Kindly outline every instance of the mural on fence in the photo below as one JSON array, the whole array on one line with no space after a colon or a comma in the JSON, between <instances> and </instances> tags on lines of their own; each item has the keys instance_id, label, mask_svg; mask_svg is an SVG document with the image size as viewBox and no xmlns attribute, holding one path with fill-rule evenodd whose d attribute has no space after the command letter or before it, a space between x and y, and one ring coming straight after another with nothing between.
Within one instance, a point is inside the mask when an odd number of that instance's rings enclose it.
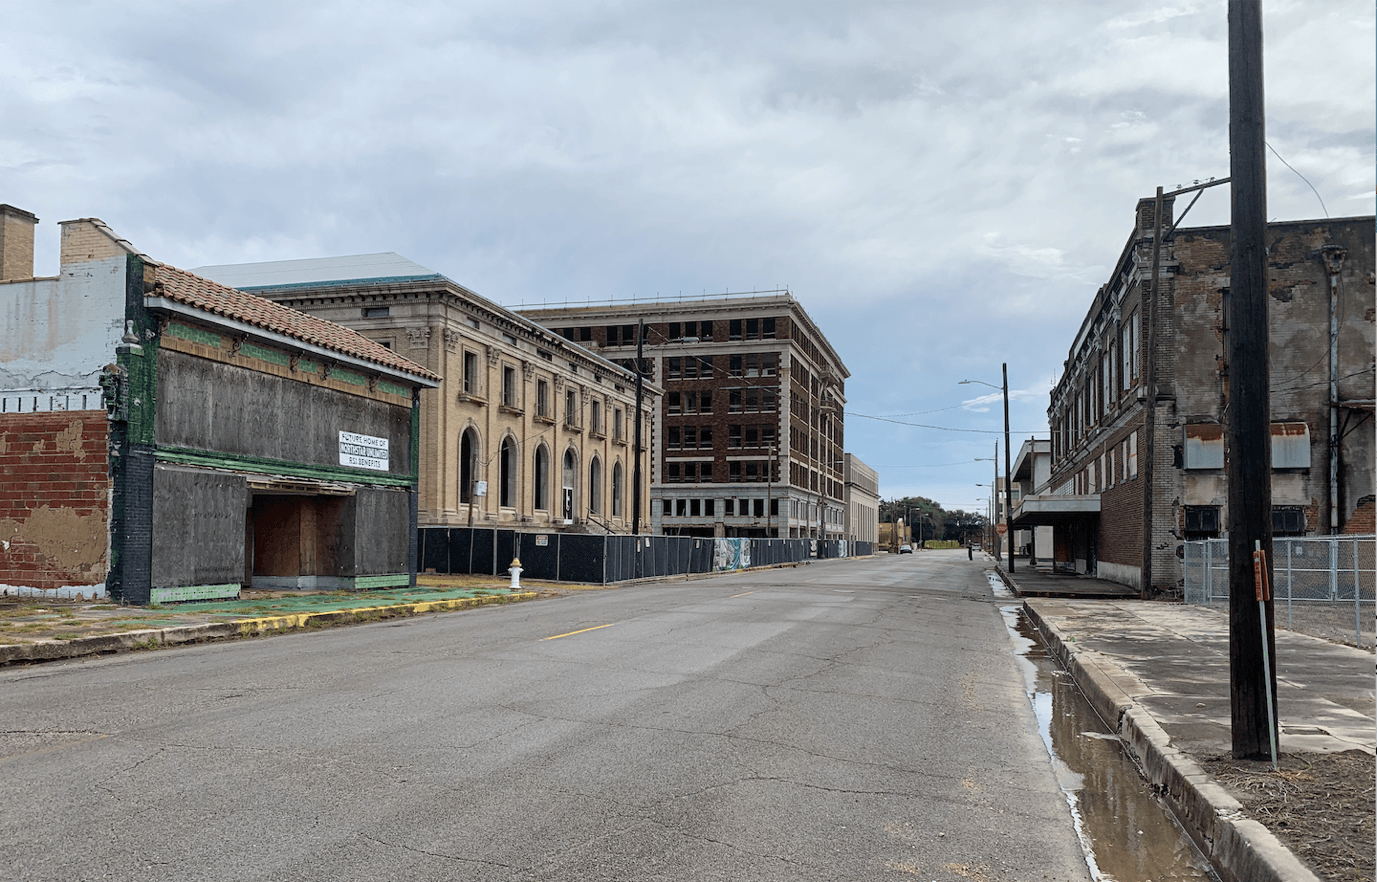
<instances>
[{"instance_id":1,"label":"mural on fence","mask_svg":"<svg viewBox=\"0 0 1377 882\"><path fill-rule=\"evenodd\" d=\"M714 570L721 571L749 568L751 564L751 547L749 539L735 538L719 538L714 540Z\"/></svg>"}]
</instances>

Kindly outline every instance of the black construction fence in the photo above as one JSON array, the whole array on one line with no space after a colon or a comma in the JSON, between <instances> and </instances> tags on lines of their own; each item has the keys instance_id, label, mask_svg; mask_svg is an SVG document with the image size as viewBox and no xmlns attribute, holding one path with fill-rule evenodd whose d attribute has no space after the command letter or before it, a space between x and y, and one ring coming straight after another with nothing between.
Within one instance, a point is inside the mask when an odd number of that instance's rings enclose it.
<instances>
[{"instance_id":1,"label":"black construction fence","mask_svg":"<svg viewBox=\"0 0 1377 882\"><path fill-rule=\"evenodd\" d=\"M514 557L519 559L527 579L602 584L641 578L710 572L802 562L807 560L873 555L874 543L800 539L720 539L693 537L597 535L550 532L540 533L504 529L427 527L418 530L421 573L506 575Z\"/></svg>"}]
</instances>

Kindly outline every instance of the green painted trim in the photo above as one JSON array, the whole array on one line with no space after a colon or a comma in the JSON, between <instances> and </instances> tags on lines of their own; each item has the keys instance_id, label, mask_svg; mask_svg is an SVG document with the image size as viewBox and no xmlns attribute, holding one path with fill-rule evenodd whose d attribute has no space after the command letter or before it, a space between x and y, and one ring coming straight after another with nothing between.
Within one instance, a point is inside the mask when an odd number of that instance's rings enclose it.
<instances>
[{"instance_id":1,"label":"green painted trim","mask_svg":"<svg viewBox=\"0 0 1377 882\"><path fill-rule=\"evenodd\" d=\"M165 332L174 337L219 348L222 344L222 339L220 335L198 328L173 322L168 325Z\"/></svg>"},{"instance_id":2,"label":"green painted trim","mask_svg":"<svg viewBox=\"0 0 1377 882\"><path fill-rule=\"evenodd\" d=\"M337 369L331 372L331 378L337 379L345 383L358 386L368 386L368 381L364 376L345 370Z\"/></svg>"},{"instance_id":3,"label":"green painted trim","mask_svg":"<svg viewBox=\"0 0 1377 882\"><path fill-rule=\"evenodd\" d=\"M205 467L251 472L259 474L273 474L315 480L339 481L411 489L416 479L414 475L395 475L376 471L343 467L315 465L225 453L218 453L170 447L157 447L156 456L158 461Z\"/></svg>"},{"instance_id":4,"label":"green painted trim","mask_svg":"<svg viewBox=\"0 0 1377 882\"><path fill-rule=\"evenodd\" d=\"M355 589L376 589L398 587L410 587L410 577L408 573L355 577L354 584Z\"/></svg>"},{"instance_id":5,"label":"green painted trim","mask_svg":"<svg viewBox=\"0 0 1377 882\"><path fill-rule=\"evenodd\" d=\"M289 358L287 354L273 349L269 349L249 342L244 342L239 349L241 354L274 364L285 366L289 365Z\"/></svg>"},{"instance_id":6,"label":"green painted trim","mask_svg":"<svg viewBox=\"0 0 1377 882\"><path fill-rule=\"evenodd\" d=\"M320 370L319 365L315 362L303 358L298 361L298 371L314 374L319 374Z\"/></svg>"},{"instance_id":7,"label":"green painted trim","mask_svg":"<svg viewBox=\"0 0 1377 882\"><path fill-rule=\"evenodd\" d=\"M421 414L419 396L414 394L412 398L410 450L410 467L413 478L411 488L417 492L419 488L420 431ZM413 512L415 503L413 501Z\"/></svg>"},{"instance_id":8,"label":"green painted trim","mask_svg":"<svg viewBox=\"0 0 1377 882\"><path fill-rule=\"evenodd\" d=\"M402 386L383 380L379 380L377 387L379 391L395 395L406 397L410 397L412 391L406 387Z\"/></svg>"},{"instance_id":9,"label":"green painted trim","mask_svg":"<svg viewBox=\"0 0 1377 882\"><path fill-rule=\"evenodd\" d=\"M236 599L240 597L241 585L237 583L185 586L166 588L151 588L151 603L158 603L229 599Z\"/></svg>"}]
</instances>

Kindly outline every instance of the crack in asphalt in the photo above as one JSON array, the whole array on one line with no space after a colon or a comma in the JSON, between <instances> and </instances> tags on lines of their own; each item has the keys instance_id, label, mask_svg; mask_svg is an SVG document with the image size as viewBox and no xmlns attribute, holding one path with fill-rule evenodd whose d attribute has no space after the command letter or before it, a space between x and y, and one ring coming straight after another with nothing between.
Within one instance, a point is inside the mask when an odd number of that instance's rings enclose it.
<instances>
[{"instance_id":1,"label":"crack in asphalt","mask_svg":"<svg viewBox=\"0 0 1377 882\"><path fill-rule=\"evenodd\" d=\"M526 866L520 866L487 859L466 857L430 851L403 843L390 842L365 834L360 834L361 838L387 848L393 848L427 856L464 863L479 864L498 867L509 870L528 870L533 868Z\"/></svg>"}]
</instances>

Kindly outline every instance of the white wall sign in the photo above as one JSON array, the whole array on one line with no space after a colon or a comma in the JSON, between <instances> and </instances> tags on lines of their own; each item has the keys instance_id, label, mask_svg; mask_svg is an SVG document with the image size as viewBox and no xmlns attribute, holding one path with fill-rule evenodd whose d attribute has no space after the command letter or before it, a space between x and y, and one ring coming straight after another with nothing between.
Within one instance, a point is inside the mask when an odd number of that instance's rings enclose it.
<instances>
[{"instance_id":1,"label":"white wall sign","mask_svg":"<svg viewBox=\"0 0 1377 882\"><path fill-rule=\"evenodd\" d=\"M339 431L339 463L344 466L382 471L389 471L389 443L387 439L348 432Z\"/></svg>"},{"instance_id":2,"label":"white wall sign","mask_svg":"<svg viewBox=\"0 0 1377 882\"><path fill-rule=\"evenodd\" d=\"M486 481L477 481L475 484L474 495L478 497L486 497L488 484Z\"/></svg>"}]
</instances>

